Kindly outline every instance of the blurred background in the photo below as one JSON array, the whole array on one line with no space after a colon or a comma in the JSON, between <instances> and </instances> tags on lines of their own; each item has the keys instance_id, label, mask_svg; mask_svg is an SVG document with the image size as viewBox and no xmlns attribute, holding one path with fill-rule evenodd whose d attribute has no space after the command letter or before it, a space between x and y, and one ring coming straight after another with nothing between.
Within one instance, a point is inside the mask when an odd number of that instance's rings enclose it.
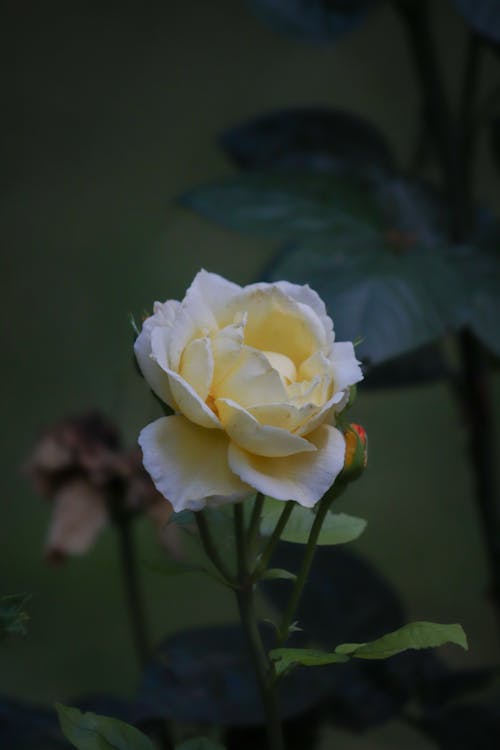
<instances>
[{"instance_id":1,"label":"blurred background","mask_svg":"<svg viewBox=\"0 0 500 750\"><path fill-rule=\"evenodd\" d=\"M8 72L3 96L2 257L2 447L0 549L1 593L31 592L29 635L3 646L0 653L0 694L47 703L97 691L131 696L140 668L132 651L114 533L107 527L89 553L55 569L45 563L43 550L50 510L20 471L41 429L63 417L98 408L114 419L132 447L142 426L161 413L133 366L130 312L140 319L155 299L180 298L201 266L243 284L256 280L274 250L274 243L219 228L176 204L175 198L194 185L235 172L215 142L218 134L233 124L269 110L309 105L347 109L369 118L385 132L401 164L408 164L417 132L418 99L414 71L400 23L389 2L368 17L363 27L324 47L275 34L252 14L244 1L186 1L157 3L3 3L2 38ZM499 663L500 644L494 612L487 596L487 568L461 416L446 382L394 389L360 390L353 417L367 428L370 441L369 471L339 503L339 509L368 519L368 530L353 546L377 566L402 596L410 618L462 623L469 638L470 652L445 651L446 659L455 666L480 667ZM236 621L237 612L227 591L195 575L164 579L145 568L141 570L150 630L155 641L186 626ZM432 2L433 25L447 86L455 96L467 32L466 24L450 2ZM344 748L433 747L430 742L395 720L360 737L332 730L331 741ZM474 168L478 199L498 211L499 181L485 137L480 141ZM161 555L153 529L142 520L135 526L142 561ZM499 56L488 50L484 56L482 85L486 90L499 79ZM496 371L492 378L494 410L499 415L500 380Z\"/></svg>"}]
</instances>

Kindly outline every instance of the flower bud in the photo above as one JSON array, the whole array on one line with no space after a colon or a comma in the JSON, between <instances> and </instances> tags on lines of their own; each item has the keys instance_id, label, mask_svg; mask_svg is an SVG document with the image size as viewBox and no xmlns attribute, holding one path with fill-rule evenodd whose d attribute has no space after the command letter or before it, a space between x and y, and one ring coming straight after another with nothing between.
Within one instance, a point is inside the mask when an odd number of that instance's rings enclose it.
<instances>
[{"instance_id":1,"label":"flower bud","mask_svg":"<svg viewBox=\"0 0 500 750\"><path fill-rule=\"evenodd\" d=\"M358 478L363 472L367 465L367 434L364 428L358 424L352 423L347 426L344 432L346 447L344 464L344 468L342 474L344 478L351 480Z\"/></svg>"}]
</instances>

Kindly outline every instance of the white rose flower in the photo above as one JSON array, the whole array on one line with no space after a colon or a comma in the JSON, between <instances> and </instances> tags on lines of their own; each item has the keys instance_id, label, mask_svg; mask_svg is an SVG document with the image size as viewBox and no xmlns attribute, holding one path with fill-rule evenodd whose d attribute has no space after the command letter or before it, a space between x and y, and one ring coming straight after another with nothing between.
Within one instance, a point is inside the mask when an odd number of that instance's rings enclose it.
<instances>
[{"instance_id":1,"label":"white rose flower","mask_svg":"<svg viewBox=\"0 0 500 750\"><path fill-rule=\"evenodd\" d=\"M363 378L351 342L334 342L333 324L320 297L311 288L282 281L241 287L215 274L202 271L198 273L182 301L155 302L154 314L146 320L135 344L135 353L144 377L157 396L172 408L176 414L159 419L143 429L138 440L144 453L144 464L159 491L167 497L176 511L238 501L256 490L280 500L292 500L310 508L324 495L344 466L345 442L342 433L334 427L336 414L346 405L349 387Z\"/></svg>"}]
</instances>

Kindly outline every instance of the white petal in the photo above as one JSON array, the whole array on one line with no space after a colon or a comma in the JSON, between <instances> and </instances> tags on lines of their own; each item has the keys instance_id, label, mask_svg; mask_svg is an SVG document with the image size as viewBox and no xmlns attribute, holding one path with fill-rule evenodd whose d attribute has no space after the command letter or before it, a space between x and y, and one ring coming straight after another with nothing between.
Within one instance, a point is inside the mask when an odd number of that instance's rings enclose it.
<instances>
[{"instance_id":1,"label":"white petal","mask_svg":"<svg viewBox=\"0 0 500 750\"><path fill-rule=\"evenodd\" d=\"M214 391L214 398L227 398L245 407L257 404L274 403L282 403L288 401L287 391L278 372L273 368L267 358L260 352L245 346L242 350L233 368L218 384Z\"/></svg>"},{"instance_id":2,"label":"white petal","mask_svg":"<svg viewBox=\"0 0 500 750\"><path fill-rule=\"evenodd\" d=\"M164 329L159 328L153 331L152 338L152 355L167 376L172 400L176 412L181 412L193 422L207 428L221 427L217 417L191 385L175 371L169 367L169 360L164 344Z\"/></svg>"},{"instance_id":3,"label":"white petal","mask_svg":"<svg viewBox=\"0 0 500 750\"><path fill-rule=\"evenodd\" d=\"M185 381L182 377L169 369L168 374L171 391L179 411L187 417L192 422L205 428L221 428L220 421L216 415L200 397L190 384Z\"/></svg>"},{"instance_id":4,"label":"white petal","mask_svg":"<svg viewBox=\"0 0 500 750\"><path fill-rule=\"evenodd\" d=\"M180 375L197 393L202 401L205 402L209 394L212 382L214 370L214 364L210 339L206 338L193 340L186 348L182 354L180 366Z\"/></svg>"},{"instance_id":5,"label":"white petal","mask_svg":"<svg viewBox=\"0 0 500 750\"><path fill-rule=\"evenodd\" d=\"M233 443L229 444L229 463L231 470L244 481L262 493L283 501L293 500L306 507L313 507L331 486L343 467L345 452L345 441L341 432L335 428L327 425L323 425L307 438L317 446L317 451L304 453L282 458L267 458L253 455L243 450Z\"/></svg>"},{"instance_id":6,"label":"white petal","mask_svg":"<svg viewBox=\"0 0 500 750\"><path fill-rule=\"evenodd\" d=\"M151 476L156 487L170 502L176 512L186 509L198 510L204 507L210 497L212 503L216 498L235 501L245 496L251 490L229 469L227 456L229 439L223 431L206 430L193 424L181 416L163 417L144 428L140 433L139 442L143 452L144 466Z\"/></svg>"},{"instance_id":7,"label":"white petal","mask_svg":"<svg viewBox=\"0 0 500 750\"><path fill-rule=\"evenodd\" d=\"M217 330L217 325L212 314L195 295L191 295L188 301L187 295L177 315L168 343L166 351L166 357L170 368L178 372L182 353L192 340L206 337L213 333Z\"/></svg>"},{"instance_id":8,"label":"white petal","mask_svg":"<svg viewBox=\"0 0 500 750\"><path fill-rule=\"evenodd\" d=\"M282 428L261 424L243 408L231 400L225 399L217 399L216 404L222 425L232 440L243 449L258 456L273 457L279 457L288 456L306 451L315 451L316 447L308 441Z\"/></svg>"},{"instance_id":9,"label":"white petal","mask_svg":"<svg viewBox=\"0 0 500 750\"><path fill-rule=\"evenodd\" d=\"M334 387L336 391L342 390L362 380L363 376L359 363L356 358L354 348L352 342L338 342L333 345L330 359L332 364L333 369Z\"/></svg>"},{"instance_id":10,"label":"white petal","mask_svg":"<svg viewBox=\"0 0 500 750\"><path fill-rule=\"evenodd\" d=\"M227 308L232 299L241 292L242 288L217 274L208 272L202 269L195 277L187 294L186 297L190 294L196 294L204 303L218 321L227 317Z\"/></svg>"},{"instance_id":11,"label":"white petal","mask_svg":"<svg viewBox=\"0 0 500 750\"><path fill-rule=\"evenodd\" d=\"M160 336L163 346L167 347L171 332L171 327L181 303L170 300L164 303L155 303L155 314L145 320L141 331L134 344L134 351L140 368L146 381L157 396L171 407L175 409L167 376L152 356L152 338Z\"/></svg>"},{"instance_id":12,"label":"white petal","mask_svg":"<svg viewBox=\"0 0 500 750\"><path fill-rule=\"evenodd\" d=\"M144 326L153 325L158 325L171 326L174 322L181 303L176 300L168 300L163 303L155 301L153 306L154 314L144 322Z\"/></svg>"},{"instance_id":13,"label":"white petal","mask_svg":"<svg viewBox=\"0 0 500 750\"><path fill-rule=\"evenodd\" d=\"M275 283L278 288L291 298L312 308L321 320L329 341L333 342L334 338L333 323L327 312L325 304L319 295L307 285L299 285L284 281L279 281Z\"/></svg>"}]
</instances>

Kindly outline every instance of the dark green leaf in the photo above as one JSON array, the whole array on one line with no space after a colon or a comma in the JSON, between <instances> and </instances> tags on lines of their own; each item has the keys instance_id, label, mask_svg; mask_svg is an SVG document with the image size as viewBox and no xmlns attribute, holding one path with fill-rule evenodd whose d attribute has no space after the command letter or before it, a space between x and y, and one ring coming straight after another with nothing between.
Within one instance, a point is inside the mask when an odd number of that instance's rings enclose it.
<instances>
[{"instance_id":1,"label":"dark green leaf","mask_svg":"<svg viewBox=\"0 0 500 750\"><path fill-rule=\"evenodd\" d=\"M291 667L295 665L310 666L323 666L335 663L343 663L349 660L349 657L336 653L328 653L314 649L290 648L279 648L271 651L269 655L274 663L277 675L281 675Z\"/></svg>"},{"instance_id":2,"label":"dark green leaf","mask_svg":"<svg viewBox=\"0 0 500 750\"><path fill-rule=\"evenodd\" d=\"M78 750L154 750L153 744L144 734L134 727L120 720L88 712L84 713L75 708L68 707L60 704L56 704L61 728L64 735Z\"/></svg>"},{"instance_id":3,"label":"dark green leaf","mask_svg":"<svg viewBox=\"0 0 500 750\"><path fill-rule=\"evenodd\" d=\"M217 742L208 739L203 737L198 737L187 740L176 746L175 750L225 750L224 746Z\"/></svg>"},{"instance_id":4,"label":"dark green leaf","mask_svg":"<svg viewBox=\"0 0 500 750\"><path fill-rule=\"evenodd\" d=\"M9 595L0 597L0 640L10 635L26 635L26 624L30 616L26 613L25 608L28 602L31 598L31 594L19 594Z\"/></svg>"},{"instance_id":5,"label":"dark green leaf","mask_svg":"<svg viewBox=\"0 0 500 750\"><path fill-rule=\"evenodd\" d=\"M332 41L339 36L356 28L362 23L368 11L376 4L377 0L309 0L305 2L301 0L246 0L250 7L262 21L268 25L276 32L304 38L316 42Z\"/></svg>"},{"instance_id":6,"label":"dark green leaf","mask_svg":"<svg viewBox=\"0 0 500 750\"><path fill-rule=\"evenodd\" d=\"M182 204L196 211L206 218L229 228L243 232L271 238L286 239L332 232L354 230L360 222L377 225L381 223L380 211L376 197L370 192L365 181L354 176L326 174L304 174L299 176L274 172L266 174L247 173L231 179L195 188L180 198Z\"/></svg>"},{"instance_id":7,"label":"dark green leaf","mask_svg":"<svg viewBox=\"0 0 500 750\"><path fill-rule=\"evenodd\" d=\"M366 520L342 513L333 513L329 512L325 519L317 542L318 546L327 545L343 544L357 539L363 532L366 526ZM281 536L283 541L301 544L306 544L316 515L312 509L305 508L296 504ZM283 509L283 502L270 498L266 498L262 514L261 533L265 535L270 535L274 529Z\"/></svg>"},{"instance_id":8,"label":"dark green leaf","mask_svg":"<svg viewBox=\"0 0 500 750\"><path fill-rule=\"evenodd\" d=\"M429 622L414 622L406 625L397 630L371 642L365 643L347 643L337 646L335 653L363 659L385 659L408 649L420 649L434 647L438 647L447 643L454 643L467 650L467 640L461 625L455 624L440 624Z\"/></svg>"},{"instance_id":9,"label":"dark green leaf","mask_svg":"<svg viewBox=\"0 0 500 750\"><path fill-rule=\"evenodd\" d=\"M488 349L500 358L500 253L497 248L491 251L477 247L454 248L451 257L463 274L466 291L466 301L465 322Z\"/></svg>"},{"instance_id":10,"label":"dark green leaf","mask_svg":"<svg viewBox=\"0 0 500 750\"><path fill-rule=\"evenodd\" d=\"M263 579L270 580L274 580L279 579L296 581L297 576L293 573L284 569L276 568L273 568L266 570L262 577Z\"/></svg>"},{"instance_id":11,"label":"dark green leaf","mask_svg":"<svg viewBox=\"0 0 500 750\"><path fill-rule=\"evenodd\" d=\"M357 349L358 356L372 364L377 364L424 345L459 327L464 319L464 291L462 278L455 266L439 251L416 246L397 252L391 248L391 240L379 233L360 230L346 235L299 243L292 246L278 258L268 275L269 280L285 279L299 283L309 283L325 301L334 322L338 340L354 340L361 335L364 339Z\"/></svg>"},{"instance_id":12,"label":"dark green leaf","mask_svg":"<svg viewBox=\"0 0 500 750\"><path fill-rule=\"evenodd\" d=\"M500 3L496 0L453 0L456 6L460 12L476 32L496 42L500 42Z\"/></svg>"},{"instance_id":13,"label":"dark green leaf","mask_svg":"<svg viewBox=\"0 0 500 750\"><path fill-rule=\"evenodd\" d=\"M300 108L269 113L237 125L222 134L220 141L224 151L243 169L262 169L277 168L319 171L336 170L340 164L365 169L374 167L384 170L393 170L394 164L389 147L384 137L374 125L355 113L317 108Z\"/></svg>"},{"instance_id":14,"label":"dark green leaf","mask_svg":"<svg viewBox=\"0 0 500 750\"><path fill-rule=\"evenodd\" d=\"M433 383L450 377L450 368L444 355L442 347L438 343L425 346L384 363L376 367L367 370L363 384L363 390L370 388L378 389L387 388L410 387Z\"/></svg>"},{"instance_id":15,"label":"dark green leaf","mask_svg":"<svg viewBox=\"0 0 500 750\"><path fill-rule=\"evenodd\" d=\"M160 646L144 673L135 709L135 716L140 722L161 718L172 719L181 723L227 726L246 726L264 723L264 715L244 632L239 625L225 625L186 630L170 638ZM309 709L324 697L325 675L311 670L307 675L299 678L294 675L280 686L280 704L283 718L287 719ZM270 628L263 626L260 631L265 646L268 650L274 642L274 635ZM281 588L270 582L274 588Z\"/></svg>"}]
</instances>

